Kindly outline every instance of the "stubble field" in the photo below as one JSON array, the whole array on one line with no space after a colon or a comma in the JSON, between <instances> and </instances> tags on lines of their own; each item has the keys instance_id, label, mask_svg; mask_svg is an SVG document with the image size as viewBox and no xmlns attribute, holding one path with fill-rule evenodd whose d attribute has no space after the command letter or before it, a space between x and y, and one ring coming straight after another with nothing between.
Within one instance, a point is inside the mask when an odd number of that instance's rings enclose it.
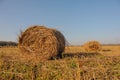
<instances>
[{"instance_id":1,"label":"stubble field","mask_svg":"<svg viewBox=\"0 0 120 80\"><path fill-rule=\"evenodd\" d=\"M97 52L86 52L82 46L70 46L65 48L65 51L62 56L64 57L62 59L58 59L50 60L42 62L35 60L37 58L34 58L34 61L26 60L30 57L28 56L23 56L23 55L17 47L1 47L0 50L0 80L120 80L120 46L102 46L102 50Z\"/></svg>"}]
</instances>

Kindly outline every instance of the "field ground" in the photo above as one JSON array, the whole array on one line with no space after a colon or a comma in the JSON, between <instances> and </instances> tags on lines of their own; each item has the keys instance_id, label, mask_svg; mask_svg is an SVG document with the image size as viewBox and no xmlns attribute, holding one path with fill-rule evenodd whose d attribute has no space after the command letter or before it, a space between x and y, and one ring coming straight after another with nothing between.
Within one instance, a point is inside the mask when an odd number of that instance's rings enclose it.
<instances>
[{"instance_id":1,"label":"field ground","mask_svg":"<svg viewBox=\"0 0 120 80\"><path fill-rule=\"evenodd\" d=\"M86 52L83 47L76 46L72 46L70 47L66 47L65 51L63 54L63 58L61 59L50 60L43 62L37 62L37 64L33 61L27 61L25 57L23 57L21 53L17 47L4 47L0 48L0 80L120 80L120 46L102 46L102 50L98 52Z\"/></svg>"}]
</instances>

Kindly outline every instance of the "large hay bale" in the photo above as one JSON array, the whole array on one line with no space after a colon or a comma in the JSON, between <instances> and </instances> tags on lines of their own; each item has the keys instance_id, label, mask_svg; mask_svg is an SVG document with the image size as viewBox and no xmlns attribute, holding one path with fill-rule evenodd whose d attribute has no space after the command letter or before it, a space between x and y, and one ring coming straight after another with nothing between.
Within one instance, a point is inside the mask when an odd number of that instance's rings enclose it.
<instances>
[{"instance_id":1,"label":"large hay bale","mask_svg":"<svg viewBox=\"0 0 120 80\"><path fill-rule=\"evenodd\" d=\"M83 45L83 46L86 52L87 51L88 52L93 51L97 52L98 51L101 49L101 46L99 42L97 41L90 41L86 43Z\"/></svg>"},{"instance_id":2,"label":"large hay bale","mask_svg":"<svg viewBox=\"0 0 120 80\"><path fill-rule=\"evenodd\" d=\"M65 48L65 39L61 32L58 31L54 29L47 28L44 26L31 26L31 27L27 29L23 32L22 32L20 37L19 38L19 43L18 45L20 49L23 53L28 53L35 54L40 57L38 58L40 59L45 59L45 60L57 55L61 55Z\"/></svg>"}]
</instances>

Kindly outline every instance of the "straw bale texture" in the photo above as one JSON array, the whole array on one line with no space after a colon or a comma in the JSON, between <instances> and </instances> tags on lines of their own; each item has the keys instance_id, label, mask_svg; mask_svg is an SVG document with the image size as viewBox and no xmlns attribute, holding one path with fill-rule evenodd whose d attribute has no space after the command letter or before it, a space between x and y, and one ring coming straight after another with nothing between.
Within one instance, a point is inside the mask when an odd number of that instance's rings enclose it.
<instances>
[{"instance_id":1,"label":"straw bale texture","mask_svg":"<svg viewBox=\"0 0 120 80\"><path fill-rule=\"evenodd\" d=\"M83 46L86 52L87 50L88 52L91 51L99 51L101 48L101 46L99 42L97 41L90 41L86 43L83 45Z\"/></svg>"},{"instance_id":2,"label":"straw bale texture","mask_svg":"<svg viewBox=\"0 0 120 80\"><path fill-rule=\"evenodd\" d=\"M57 31L58 30L48 28L44 26L32 26L30 27L23 32L22 32L20 37L19 38L19 43L18 45L21 51L25 53L36 54L38 56L40 57L38 58L44 59L48 59L59 54L62 54L63 50L64 52L65 46L65 39L61 32Z\"/></svg>"}]
</instances>

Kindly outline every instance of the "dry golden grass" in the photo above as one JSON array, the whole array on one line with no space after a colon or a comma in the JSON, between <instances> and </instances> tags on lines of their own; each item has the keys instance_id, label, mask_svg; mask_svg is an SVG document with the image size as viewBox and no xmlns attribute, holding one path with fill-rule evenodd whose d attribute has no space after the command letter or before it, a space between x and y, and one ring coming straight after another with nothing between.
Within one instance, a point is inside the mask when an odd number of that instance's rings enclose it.
<instances>
[{"instance_id":1,"label":"dry golden grass","mask_svg":"<svg viewBox=\"0 0 120 80\"><path fill-rule=\"evenodd\" d=\"M81 46L68 46L66 47L65 48L65 53L78 53L85 52L84 48Z\"/></svg>"},{"instance_id":2,"label":"dry golden grass","mask_svg":"<svg viewBox=\"0 0 120 80\"><path fill-rule=\"evenodd\" d=\"M65 48L65 52L63 53L63 57L62 59L50 60L42 62L39 62L27 61L25 57L21 55L21 53L17 47L9 48L11 47L4 48L0 48L0 80L120 80L120 46L102 46L102 50L97 53L85 52L82 46L70 46L72 47L67 47ZM27 57L29 57L30 56L25 56ZM35 63L37 62L37 64Z\"/></svg>"},{"instance_id":3,"label":"dry golden grass","mask_svg":"<svg viewBox=\"0 0 120 80\"><path fill-rule=\"evenodd\" d=\"M79 76L80 71L79 64L78 60L74 58L73 59L53 60L44 61L44 62L39 61L38 63L37 59L35 63L35 60L33 61L28 61L26 57L21 54L20 50L16 47L12 48L7 47L7 49L5 46L4 48L0 48L0 72L1 70L0 75L0 80L76 80L80 79L80 74ZM32 57L30 56L28 57L30 58ZM35 58L37 57L33 58L35 59Z\"/></svg>"},{"instance_id":4,"label":"dry golden grass","mask_svg":"<svg viewBox=\"0 0 120 80\"><path fill-rule=\"evenodd\" d=\"M106 56L119 56L120 54L120 46L101 46L101 50L97 52L98 54L99 53ZM65 47L65 53L94 53L96 52L89 52L85 50L83 46L67 46L69 47Z\"/></svg>"},{"instance_id":5,"label":"dry golden grass","mask_svg":"<svg viewBox=\"0 0 120 80\"><path fill-rule=\"evenodd\" d=\"M102 49L101 54L105 55L106 56L120 56L120 46L102 46Z\"/></svg>"}]
</instances>

